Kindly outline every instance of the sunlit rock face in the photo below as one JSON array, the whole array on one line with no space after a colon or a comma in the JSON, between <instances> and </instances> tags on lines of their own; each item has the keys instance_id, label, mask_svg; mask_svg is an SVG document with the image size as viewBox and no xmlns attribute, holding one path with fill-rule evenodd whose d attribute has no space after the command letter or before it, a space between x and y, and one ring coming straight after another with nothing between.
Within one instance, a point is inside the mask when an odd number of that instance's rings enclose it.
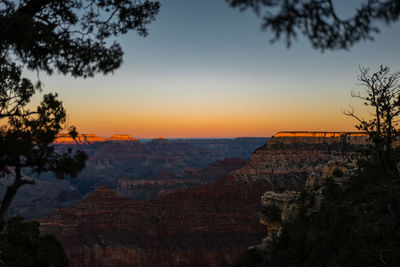
<instances>
[{"instance_id":1,"label":"sunlit rock face","mask_svg":"<svg viewBox=\"0 0 400 267\"><path fill-rule=\"evenodd\" d=\"M138 139L134 138L130 135L126 134L117 134L113 135L110 137L106 138L100 137L94 134L78 134L78 135L75 139L69 134L61 134L56 137L55 144L67 145L68 144L91 144L108 141L138 141Z\"/></svg>"},{"instance_id":2,"label":"sunlit rock face","mask_svg":"<svg viewBox=\"0 0 400 267\"><path fill-rule=\"evenodd\" d=\"M74 139L71 135L67 134L60 134L60 136L59 134L54 142L56 144L65 144L63 145L72 144L91 144L99 142L103 142L107 140L94 134L78 134L78 136Z\"/></svg>"},{"instance_id":3,"label":"sunlit rock face","mask_svg":"<svg viewBox=\"0 0 400 267\"><path fill-rule=\"evenodd\" d=\"M328 132L308 131L281 131L272 136L274 137L272 138L289 137L303 137L324 138L333 138L345 136L354 137L364 137L369 135L363 132Z\"/></svg>"},{"instance_id":4,"label":"sunlit rock face","mask_svg":"<svg viewBox=\"0 0 400 267\"><path fill-rule=\"evenodd\" d=\"M362 132L327 132L305 131L283 131L277 133L271 138L272 142L277 142L289 144L292 143L306 143L321 144L325 143L330 144L344 142L352 144L360 144L364 145L369 143L369 134Z\"/></svg>"},{"instance_id":5,"label":"sunlit rock face","mask_svg":"<svg viewBox=\"0 0 400 267\"><path fill-rule=\"evenodd\" d=\"M138 141L138 139L134 138L130 135L126 134L115 134L108 138L105 139L108 141Z\"/></svg>"}]
</instances>

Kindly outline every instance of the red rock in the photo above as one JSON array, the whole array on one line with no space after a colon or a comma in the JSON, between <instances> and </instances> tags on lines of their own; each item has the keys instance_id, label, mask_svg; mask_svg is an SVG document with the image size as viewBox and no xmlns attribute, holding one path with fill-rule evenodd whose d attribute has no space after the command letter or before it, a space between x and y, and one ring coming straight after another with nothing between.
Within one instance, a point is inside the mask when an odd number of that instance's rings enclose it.
<instances>
[{"instance_id":1,"label":"red rock","mask_svg":"<svg viewBox=\"0 0 400 267\"><path fill-rule=\"evenodd\" d=\"M259 223L258 212L260 205L260 197L266 189L259 187L253 188L247 185L234 185L225 180L197 188L180 190L157 200L142 202L120 197L113 190L106 187L102 187L95 190L81 203L75 206L58 210L54 215L40 219L42 232L49 232L55 235L61 242L70 261L70 266L156 266L160 264L164 266L192 266L196 264L201 266L214 264L220 266L231 265L241 257L247 247L255 243L266 234L265 228Z\"/></svg>"},{"instance_id":2,"label":"red rock","mask_svg":"<svg viewBox=\"0 0 400 267\"><path fill-rule=\"evenodd\" d=\"M69 134L61 134L56 137L55 144L60 144L64 145L69 144L90 144L108 141L138 141L138 139L134 138L130 135L126 134L119 134L111 135L113 136L106 138L96 136L98 135L92 134L78 134L78 135L75 139Z\"/></svg>"},{"instance_id":3,"label":"red rock","mask_svg":"<svg viewBox=\"0 0 400 267\"><path fill-rule=\"evenodd\" d=\"M233 172L225 179L195 188L183 189L167 194L159 199L141 202L119 197L111 189L104 187L96 190L81 203L73 207L61 209L51 216L40 219L42 232L51 232L61 241L72 266L220 266L233 265L243 254L249 246L257 244L265 237L267 229L259 223L260 198L265 191L281 188L300 190L309 174L315 172L318 177L322 172L322 168L326 162L338 156L346 156L351 157L354 152L353 144L344 144L336 142L331 143L305 139L299 144L295 142L281 142L274 137L267 145L255 151L246 166ZM312 142L304 144L304 140Z\"/></svg>"},{"instance_id":4,"label":"red rock","mask_svg":"<svg viewBox=\"0 0 400 267\"><path fill-rule=\"evenodd\" d=\"M81 203L75 206L58 210L54 215L40 219L42 232L49 232L55 235L61 242L70 261L71 266L194 266L212 265L219 266L231 265L241 257L248 246L257 243L266 233L265 227L259 224L258 211L260 207L260 197L267 188L260 186L254 187L247 185L239 185L230 183L228 179L196 188L179 190L160 199L142 202L120 197L111 189L102 187L94 191Z\"/></svg>"},{"instance_id":5,"label":"red rock","mask_svg":"<svg viewBox=\"0 0 400 267\"><path fill-rule=\"evenodd\" d=\"M245 165L247 161L242 159L225 158L224 160L220 160L209 164L205 166L205 168L201 171L200 176L208 179L208 180L219 179L220 179L227 176L227 173L231 172L231 171L239 169Z\"/></svg>"},{"instance_id":6,"label":"red rock","mask_svg":"<svg viewBox=\"0 0 400 267\"><path fill-rule=\"evenodd\" d=\"M89 144L106 141L106 139L101 137L99 137L94 134L78 134L78 135L74 140L71 135L67 134L59 134L54 142L56 144Z\"/></svg>"},{"instance_id":7,"label":"red rock","mask_svg":"<svg viewBox=\"0 0 400 267\"><path fill-rule=\"evenodd\" d=\"M185 168L183 172L183 176L179 175L175 175L167 171L163 171L157 174L150 179L149 178L135 179L118 179L117 191L120 196L127 197L137 200L146 200L158 198L167 193L169 193L179 189L188 188L204 185L226 177L231 171L242 168L246 162L245 160L237 159L226 159L222 160L219 160L207 165L204 169L200 171L193 168Z\"/></svg>"},{"instance_id":8,"label":"red rock","mask_svg":"<svg viewBox=\"0 0 400 267\"><path fill-rule=\"evenodd\" d=\"M138 139L134 138L130 135L124 134L115 134L105 140L110 141L138 141Z\"/></svg>"}]
</instances>

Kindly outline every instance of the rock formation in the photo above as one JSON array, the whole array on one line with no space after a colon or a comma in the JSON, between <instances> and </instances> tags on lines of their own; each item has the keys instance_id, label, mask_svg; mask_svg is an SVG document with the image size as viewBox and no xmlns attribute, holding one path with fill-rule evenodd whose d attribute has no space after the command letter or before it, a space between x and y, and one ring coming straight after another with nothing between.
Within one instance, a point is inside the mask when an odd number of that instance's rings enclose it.
<instances>
[{"instance_id":1,"label":"rock formation","mask_svg":"<svg viewBox=\"0 0 400 267\"><path fill-rule=\"evenodd\" d=\"M62 145L79 144L81 145L86 144L91 144L109 141L138 141L138 139L134 138L130 135L126 134L119 134L111 135L113 136L106 138L96 136L98 135L92 134L78 134L78 135L75 139L69 134L59 134L54 142L56 144Z\"/></svg>"},{"instance_id":2,"label":"rock formation","mask_svg":"<svg viewBox=\"0 0 400 267\"><path fill-rule=\"evenodd\" d=\"M189 178L197 179L197 177L187 174L198 172L208 164L238 154L236 153L229 153L225 148L231 146L233 141L232 140L218 140L219 145L213 150L193 145L188 141L187 142L163 139L155 139L151 141L142 143L138 141L108 141L89 144L79 144L71 147L83 150L89 155L89 159L83 172L79 174L77 178L70 182L79 189L83 195L102 185L106 185L112 188L117 188L119 178L128 181L139 180L143 181L145 180L150 181L158 180L156 176L160 173L165 172L171 173L176 179L183 180ZM254 142L250 137L242 142L234 141L236 148L243 146L249 147L254 151L260 143L259 137ZM216 142L214 139L201 139L201 143ZM220 175L219 177L211 177L207 178L208 182L225 177ZM248 158L251 153L248 148L249 152L243 152L242 158ZM57 147L60 151L71 145L59 145ZM51 179L51 175L43 175L47 179ZM200 178L205 178L209 176L208 173ZM220 145L225 149L219 150Z\"/></svg>"},{"instance_id":3,"label":"rock formation","mask_svg":"<svg viewBox=\"0 0 400 267\"><path fill-rule=\"evenodd\" d=\"M261 198L262 210L260 217L260 222L268 227L268 237L272 238L279 233L283 224L292 220L297 216L300 209L300 192L290 191L275 192L273 191L266 191ZM309 210L308 213L320 208L320 204L323 198L323 194L322 194L324 183L327 178L331 178L334 183L341 187L348 183L350 174L355 168L354 162L346 162L346 158L342 160L333 160L327 163L324 167L321 175L318 179L315 174L311 174L306 181L303 193L313 196L314 208Z\"/></svg>"},{"instance_id":4,"label":"rock formation","mask_svg":"<svg viewBox=\"0 0 400 267\"><path fill-rule=\"evenodd\" d=\"M73 185L79 188L83 195L102 185L106 185L112 188L116 188L119 179L134 180L152 180L154 176L162 172L169 172L176 176L182 177L184 170L188 168L200 169L212 162L222 159L222 155L216 151L211 151L181 143L172 143L167 140L144 143L132 141L109 141L96 143L86 146L77 145L76 148L83 149L89 156L85 169L79 174L77 178L71 181ZM49 175L43 177L51 178ZM60 145L59 149L63 149Z\"/></svg>"},{"instance_id":5,"label":"rock formation","mask_svg":"<svg viewBox=\"0 0 400 267\"><path fill-rule=\"evenodd\" d=\"M272 139L277 142L286 144L295 143L303 143L324 144L342 143L344 142L354 144L364 145L369 143L369 135L364 132L328 132L306 131L281 131L274 135L273 135Z\"/></svg>"},{"instance_id":6,"label":"rock formation","mask_svg":"<svg viewBox=\"0 0 400 267\"><path fill-rule=\"evenodd\" d=\"M267 212L275 218L275 224L267 224L270 233L279 231L281 222L288 219L296 213L295 202L299 191L306 185L312 188L337 167L323 170L327 162L345 157L351 162L361 144L341 137L335 142L325 142L305 138L297 142L280 141L278 136L268 141L266 145L256 150L247 164L242 169L232 172L227 178L199 187L179 190L165 195L159 199L147 201L137 201L117 196L113 190L103 187L94 191L80 204L67 208L60 209L53 215L40 219L42 232L49 232L55 235L62 243L72 266L156 266L161 264L165 266L200 266L209 265L218 266L233 265L243 254L250 245L257 244L266 234L267 228L259 223L259 211ZM313 182L306 182L307 177L312 177ZM259 200L263 196L263 211ZM164 146L169 144L162 140ZM281 194L287 189L291 191ZM276 192L264 193L271 190Z\"/></svg>"},{"instance_id":7,"label":"rock formation","mask_svg":"<svg viewBox=\"0 0 400 267\"><path fill-rule=\"evenodd\" d=\"M359 133L347 133L329 132L324 134L320 132L280 132L267 141L266 145L256 150L249 161L244 168L236 171L232 174L236 182L241 183L255 183L268 185L274 190L281 188L298 191L302 189L306 180L311 173L318 178L322 175L323 168L328 161L345 158L350 162L358 155L358 151L368 142L368 138L365 134Z\"/></svg>"},{"instance_id":8,"label":"rock formation","mask_svg":"<svg viewBox=\"0 0 400 267\"><path fill-rule=\"evenodd\" d=\"M266 226L268 230L267 236L263 239L261 244L249 247L249 251L254 250L254 253L265 256L269 258L272 252L273 245L276 238L279 238L282 227L285 223L289 223L296 219L302 206L308 207L306 210L306 216L320 209L323 198L324 183L327 178L331 178L333 183L334 183L340 187L345 186L349 181L349 174L351 173L351 169L347 169L350 163L336 160L328 163L324 169L324 173L319 179L315 179L315 175L310 175L306 182L306 185L301 193L292 191L276 192L268 191L263 194L262 198L262 211L260 214L260 222ZM338 168L341 168L340 176L336 177Z\"/></svg>"},{"instance_id":9,"label":"rock formation","mask_svg":"<svg viewBox=\"0 0 400 267\"><path fill-rule=\"evenodd\" d=\"M179 190L169 194L160 199L142 202L120 197L111 188L103 187L95 190L80 204L67 208L59 209L54 215L40 219L42 232L49 232L55 235L61 242L70 261L71 266L206 266L232 266L243 254L249 245L253 244L266 234L265 228L259 223L257 212L260 208L259 197L266 188L232 184L228 181L224 180L197 188Z\"/></svg>"},{"instance_id":10,"label":"rock formation","mask_svg":"<svg viewBox=\"0 0 400 267\"><path fill-rule=\"evenodd\" d=\"M126 134L115 134L108 138L105 139L108 141L138 141L138 139L134 138L130 135Z\"/></svg>"},{"instance_id":11,"label":"rock formation","mask_svg":"<svg viewBox=\"0 0 400 267\"><path fill-rule=\"evenodd\" d=\"M217 161L207 165L204 169L199 171L192 168L185 168L182 176L178 176L168 172L161 172L149 179L132 179L134 180L122 179L118 179L117 191L119 196L128 197L137 200L146 200L158 198L167 193L169 193L179 189L188 188L204 185L223 178L227 176L231 171L242 168L246 162L245 160L237 159L230 159L226 159Z\"/></svg>"},{"instance_id":12,"label":"rock formation","mask_svg":"<svg viewBox=\"0 0 400 267\"><path fill-rule=\"evenodd\" d=\"M106 139L101 137L99 137L94 134L78 134L78 135L74 140L71 135L67 134L59 134L54 142L56 144L70 145L73 144L82 144L80 145L87 144L91 144L99 142L103 142L107 140Z\"/></svg>"},{"instance_id":13,"label":"rock formation","mask_svg":"<svg viewBox=\"0 0 400 267\"><path fill-rule=\"evenodd\" d=\"M8 211L8 217L17 216L22 216L29 219L45 216L54 212L58 208L75 204L81 201L82 196L78 188L71 186L70 182L66 180L46 180L36 179L35 185L25 185L19 190ZM13 182L14 178L12 177L5 177L1 179L0 188L0 195L4 196L7 188ZM31 179L26 175L24 175L25 179Z\"/></svg>"},{"instance_id":14,"label":"rock formation","mask_svg":"<svg viewBox=\"0 0 400 267\"><path fill-rule=\"evenodd\" d=\"M174 142L182 142L190 145L196 147L202 148L208 150L217 151L222 154L224 158L237 158L244 159L248 160L255 149L265 144L267 138L263 137L239 137L241 138L227 139L190 139L174 140Z\"/></svg>"},{"instance_id":15,"label":"rock formation","mask_svg":"<svg viewBox=\"0 0 400 267\"><path fill-rule=\"evenodd\" d=\"M61 152L69 147L83 150L89 155L89 159L83 172L79 174L77 178L61 181L57 179L49 172L35 178L37 185L23 187L12 204L9 214L13 216L20 215L30 219L51 214L58 208L74 204L82 200L90 192L100 186L106 185L116 190L120 181L138 181L132 182L140 185L134 189L140 192L137 199L146 199L159 197L163 194L181 188L186 188L205 184L225 177L236 163L236 168L242 167L243 159L236 162L222 159L231 155L227 148L232 145L235 152L239 147L248 147L248 152L243 152L242 156L247 159L251 153L249 148L255 149L260 144L261 138L246 138L242 143L235 139L201 139L201 143L213 144L217 142L216 150L208 150L204 147L191 145L187 142L163 139L157 139L152 142L146 142L142 143L126 135L114 135L111 141L100 138L93 134L78 136L78 142L73 141L71 137L67 139L59 139L60 143L55 148ZM5 178L0 184L0 193L5 191L8 184ZM25 173L29 175L31 170L24 169ZM228 168L219 166L220 163Z\"/></svg>"}]
</instances>

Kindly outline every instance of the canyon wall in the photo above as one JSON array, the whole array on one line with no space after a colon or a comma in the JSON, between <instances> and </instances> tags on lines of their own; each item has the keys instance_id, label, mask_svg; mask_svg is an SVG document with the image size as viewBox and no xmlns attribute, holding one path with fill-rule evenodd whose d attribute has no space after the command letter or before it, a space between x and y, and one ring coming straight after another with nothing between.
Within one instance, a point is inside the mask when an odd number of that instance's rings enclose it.
<instances>
[{"instance_id":1,"label":"canyon wall","mask_svg":"<svg viewBox=\"0 0 400 267\"><path fill-rule=\"evenodd\" d=\"M202 148L208 150L214 151L218 151L226 158L237 158L249 160L252 153L255 149L265 144L267 138L263 137L238 137L240 138L228 139L188 139L174 140L174 142L182 142L190 145L196 147Z\"/></svg>"},{"instance_id":2,"label":"canyon wall","mask_svg":"<svg viewBox=\"0 0 400 267\"><path fill-rule=\"evenodd\" d=\"M356 157L358 149L363 146L357 141L353 142L340 137L338 142L303 141L299 142L287 142L279 137L274 137L263 146L256 150L244 167L231 173L224 179L199 187L177 190L155 200L137 201L120 197L111 188L103 187L95 190L80 204L67 208L60 209L53 215L40 219L41 231L54 234L62 243L72 266L203 266L207 265L218 266L232 266L241 258L249 246L259 243L266 236L266 232L280 226L270 224L267 228L260 223L259 213L262 209L260 200L263 195L264 205L273 198L275 203L285 204L285 197L280 200L274 195L287 189L293 190L293 198L306 184L307 177L311 177L318 182L323 175L326 163L339 158L345 158L350 162ZM286 204L286 210L295 212L294 208ZM276 191L267 196L265 191Z\"/></svg>"},{"instance_id":3,"label":"canyon wall","mask_svg":"<svg viewBox=\"0 0 400 267\"><path fill-rule=\"evenodd\" d=\"M95 190L80 204L67 208L59 209L54 215L40 219L42 232L49 232L55 235L61 242L72 266L228 266L232 266L243 254L247 248L266 234L265 227L260 224L257 212L260 207L259 199L265 188L230 184L229 181L224 180L200 187L180 190L166 195L160 199L148 201L136 201L118 196L111 188L103 187Z\"/></svg>"},{"instance_id":4,"label":"canyon wall","mask_svg":"<svg viewBox=\"0 0 400 267\"><path fill-rule=\"evenodd\" d=\"M241 169L233 172L232 175L236 183L250 183L265 184L273 190L278 190L281 188L298 191L302 189L306 180L311 173L318 178L322 175L323 168L328 161L345 158L349 161L353 161L357 158L358 152L368 141L368 137L362 133L346 133L330 132L326 133L316 132L280 132L267 141L265 145L254 152L249 162Z\"/></svg>"},{"instance_id":5,"label":"canyon wall","mask_svg":"<svg viewBox=\"0 0 400 267\"><path fill-rule=\"evenodd\" d=\"M177 176L169 172L161 172L150 179L136 179L132 180L124 179L119 179L118 182L117 189L118 195L137 200L148 200L158 198L166 194L179 189L188 188L204 185L226 177L231 171L239 169L245 165L246 161L241 159L233 159L227 158L225 159L216 161L205 166L203 170L198 170L191 168L185 168L182 176Z\"/></svg>"},{"instance_id":6,"label":"canyon wall","mask_svg":"<svg viewBox=\"0 0 400 267\"><path fill-rule=\"evenodd\" d=\"M128 135L115 135L107 139L98 137L92 134L78 136L78 142L69 142L73 139L69 136L69 140L60 138L56 148L60 153L69 147L85 151L89 156L85 169L79 174L77 178L61 180L56 179L52 173L45 173L38 177L32 176L31 178L36 180L36 186L27 185L23 187L14 200L9 211L10 216L19 215L29 219L45 216L54 213L57 208L68 206L82 201L86 195L98 187L105 185L117 190L123 195L139 200L153 199L178 189L199 186L224 178L231 170L243 167L244 159L224 159L233 155L239 155L235 151L245 148L240 155L244 158L250 157L252 151L265 142L264 138L212 139L190 140L194 145L190 144L188 140L169 140L160 138L143 143ZM5 191L13 177L9 177L0 183L0 193ZM24 169L24 176L29 177L32 172L28 169ZM196 147L195 143L202 143ZM60 140L65 140L64 144Z\"/></svg>"}]
</instances>

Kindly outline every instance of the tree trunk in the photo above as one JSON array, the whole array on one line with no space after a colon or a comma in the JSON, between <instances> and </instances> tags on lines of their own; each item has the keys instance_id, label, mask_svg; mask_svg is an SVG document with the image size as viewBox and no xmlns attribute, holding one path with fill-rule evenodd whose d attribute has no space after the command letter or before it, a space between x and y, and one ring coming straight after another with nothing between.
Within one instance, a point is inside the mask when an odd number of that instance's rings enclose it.
<instances>
[{"instance_id":1,"label":"tree trunk","mask_svg":"<svg viewBox=\"0 0 400 267\"><path fill-rule=\"evenodd\" d=\"M19 165L15 167L15 179L13 184L9 186L8 187L6 192L1 203L0 210L0 232L2 232L5 226L5 224L7 213L8 210L10 205L18 190L24 183L21 178L21 168Z\"/></svg>"}]
</instances>

